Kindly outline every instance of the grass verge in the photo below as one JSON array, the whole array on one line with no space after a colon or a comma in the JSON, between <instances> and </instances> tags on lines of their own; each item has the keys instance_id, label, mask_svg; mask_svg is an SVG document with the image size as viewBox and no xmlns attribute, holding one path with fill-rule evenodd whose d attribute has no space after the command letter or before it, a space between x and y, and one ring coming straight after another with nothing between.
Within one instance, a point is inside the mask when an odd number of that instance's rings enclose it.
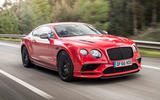
<instances>
[{"instance_id":1,"label":"grass verge","mask_svg":"<svg viewBox=\"0 0 160 100\"><path fill-rule=\"evenodd\" d=\"M160 50L156 50L146 49L140 49L141 56L144 57L149 57L156 58L160 58Z\"/></svg>"},{"instance_id":2,"label":"grass verge","mask_svg":"<svg viewBox=\"0 0 160 100\"><path fill-rule=\"evenodd\" d=\"M21 39L17 39L9 38L0 38L0 40L8 41L19 42L21 41Z\"/></svg>"}]
</instances>

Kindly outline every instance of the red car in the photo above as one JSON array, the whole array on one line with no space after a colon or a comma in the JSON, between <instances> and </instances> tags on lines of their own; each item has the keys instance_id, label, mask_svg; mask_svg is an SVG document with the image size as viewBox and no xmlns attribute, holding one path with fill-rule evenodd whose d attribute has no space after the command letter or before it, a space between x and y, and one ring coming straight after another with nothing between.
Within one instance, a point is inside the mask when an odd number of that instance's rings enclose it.
<instances>
[{"instance_id":1,"label":"red car","mask_svg":"<svg viewBox=\"0 0 160 100\"><path fill-rule=\"evenodd\" d=\"M109 35L104 31L102 31L91 25L85 23L69 22L65 22L61 23L54 23L42 25L36 28L30 33L26 37L22 38L21 47L22 59L24 67L30 67L34 64L42 66L53 70L58 71L60 78L65 81L71 81L74 77L89 78L108 78L124 76L133 73L140 71L141 67L141 57L138 49L136 45L133 41L126 38Z\"/></svg>"}]
</instances>

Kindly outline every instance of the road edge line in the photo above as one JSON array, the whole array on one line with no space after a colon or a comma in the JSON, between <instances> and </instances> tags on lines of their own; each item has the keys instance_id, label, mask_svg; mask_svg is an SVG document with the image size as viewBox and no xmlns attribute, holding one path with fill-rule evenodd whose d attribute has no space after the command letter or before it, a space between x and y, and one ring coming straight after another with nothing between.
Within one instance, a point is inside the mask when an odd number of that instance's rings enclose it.
<instances>
[{"instance_id":1,"label":"road edge line","mask_svg":"<svg viewBox=\"0 0 160 100\"><path fill-rule=\"evenodd\" d=\"M0 69L0 73L11 79L16 82L30 90L35 93L45 98L46 99L54 99L54 97L39 89L33 86L28 83L21 80L22 79L17 78L14 76Z\"/></svg>"}]
</instances>

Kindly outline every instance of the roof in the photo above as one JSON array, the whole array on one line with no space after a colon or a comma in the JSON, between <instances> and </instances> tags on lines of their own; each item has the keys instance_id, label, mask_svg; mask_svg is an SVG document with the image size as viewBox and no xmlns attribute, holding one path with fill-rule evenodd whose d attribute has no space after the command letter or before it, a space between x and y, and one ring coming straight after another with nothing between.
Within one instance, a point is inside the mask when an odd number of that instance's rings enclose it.
<instances>
[{"instance_id":1,"label":"roof","mask_svg":"<svg viewBox=\"0 0 160 100\"><path fill-rule=\"evenodd\" d=\"M46 25L53 25L51 26L58 25L71 24L85 24L81 22L58 22L54 23L50 23Z\"/></svg>"}]
</instances>

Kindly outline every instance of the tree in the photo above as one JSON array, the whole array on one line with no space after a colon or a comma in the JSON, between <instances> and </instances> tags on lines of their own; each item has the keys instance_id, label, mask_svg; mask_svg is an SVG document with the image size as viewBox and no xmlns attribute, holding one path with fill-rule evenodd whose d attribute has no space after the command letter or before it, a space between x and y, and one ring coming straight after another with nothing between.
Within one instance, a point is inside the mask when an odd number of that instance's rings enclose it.
<instances>
[{"instance_id":1,"label":"tree","mask_svg":"<svg viewBox=\"0 0 160 100\"><path fill-rule=\"evenodd\" d=\"M4 10L2 9L4 8L0 7L0 13Z\"/></svg>"},{"instance_id":2,"label":"tree","mask_svg":"<svg viewBox=\"0 0 160 100\"><path fill-rule=\"evenodd\" d=\"M11 11L5 10L4 12L0 14L0 33L3 34L19 34L18 25L18 21L16 17Z\"/></svg>"},{"instance_id":3,"label":"tree","mask_svg":"<svg viewBox=\"0 0 160 100\"><path fill-rule=\"evenodd\" d=\"M75 0L54 0L55 2L55 6L53 6L53 14L54 12L53 22L65 22L74 21L78 21L80 19L79 14L75 8L75 2L74 4Z\"/></svg>"},{"instance_id":4,"label":"tree","mask_svg":"<svg viewBox=\"0 0 160 100\"><path fill-rule=\"evenodd\" d=\"M17 31L17 26L18 24L18 29L17 33L28 33L33 29L38 26L42 24L53 22L79 21L89 23L94 25L102 29L109 31L109 33L116 35L128 36L131 35L136 35L142 30L143 30L148 27L153 26L157 26L160 21L160 11L159 13L160 7L160 0L17 0L17 2L12 3L11 0L5 0L4 6L0 8L0 15L1 27L5 27L7 23L10 28L11 26L11 31L12 31L13 26ZM3 31L2 32L2 28L1 28L1 32L5 33L5 31L4 30L9 31L9 29L4 28ZM14 23L15 26L10 25L12 24L10 23ZM15 32L11 32L12 33L16 33Z\"/></svg>"},{"instance_id":5,"label":"tree","mask_svg":"<svg viewBox=\"0 0 160 100\"><path fill-rule=\"evenodd\" d=\"M51 7L48 3L48 0L32 0L32 8L34 15L33 13L34 18L34 22L35 26L38 26L42 24L50 23L52 19L53 15L53 13L51 11Z\"/></svg>"},{"instance_id":6,"label":"tree","mask_svg":"<svg viewBox=\"0 0 160 100\"><path fill-rule=\"evenodd\" d=\"M48 4L48 0L24 0L26 1L20 0L18 3L17 1L13 7L12 5L12 9L15 13L16 11L16 15L18 18L18 23L20 32L24 34L25 33L27 33L31 31L36 27L42 24L50 23L52 21L53 15L51 11L51 5Z\"/></svg>"},{"instance_id":7,"label":"tree","mask_svg":"<svg viewBox=\"0 0 160 100\"><path fill-rule=\"evenodd\" d=\"M84 0L79 0L76 5L77 5L77 12L81 13L80 14L80 21L84 22L89 23L98 27L102 29L107 30L109 25L108 18L108 13L110 9L109 8L109 2L108 2L104 0L86 0L88 1Z\"/></svg>"},{"instance_id":8,"label":"tree","mask_svg":"<svg viewBox=\"0 0 160 100\"><path fill-rule=\"evenodd\" d=\"M132 19L131 6L129 6L129 1L127 0L128 1L124 0L110 0L110 5L109 18L108 18L110 23L109 27L109 31L111 34L118 35L126 36L127 35L131 35L133 32L133 28L132 28L133 26Z\"/></svg>"},{"instance_id":9,"label":"tree","mask_svg":"<svg viewBox=\"0 0 160 100\"><path fill-rule=\"evenodd\" d=\"M12 4L10 0L5 0L4 4L2 5L5 9L9 8L7 7L12 5Z\"/></svg>"},{"instance_id":10,"label":"tree","mask_svg":"<svg viewBox=\"0 0 160 100\"><path fill-rule=\"evenodd\" d=\"M119 35L138 35L136 34L140 32L138 31L144 30L146 27L158 25L157 24L160 18L160 12L157 11L160 10L160 8L157 6L160 6L160 0L109 0L110 4L109 20L111 24L110 25L109 31L112 33Z\"/></svg>"}]
</instances>

